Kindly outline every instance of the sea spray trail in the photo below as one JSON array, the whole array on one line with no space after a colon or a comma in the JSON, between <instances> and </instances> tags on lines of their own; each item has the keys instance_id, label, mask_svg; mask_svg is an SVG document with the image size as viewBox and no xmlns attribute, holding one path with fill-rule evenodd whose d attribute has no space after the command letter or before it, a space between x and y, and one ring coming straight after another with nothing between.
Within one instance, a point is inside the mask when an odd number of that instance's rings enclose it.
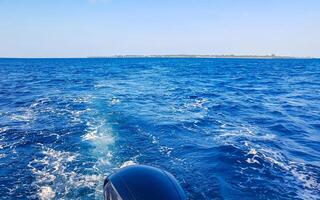
<instances>
[{"instance_id":1,"label":"sea spray trail","mask_svg":"<svg viewBox=\"0 0 320 200\"><path fill-rule=\"evenodd\" d=\"M245 199L319 199L320 187L320 138L319 134L320 128L320 60L197 59L0 59L0 187L1 199L101 199L103 178L121 166L133 163L147 164L160 167L171 172L178 178L190 199L233 199L241 197Z\"/></svg>"},{"instance_id":2,"label":"sea spray trail","mask_svg":"<svg viewBox=\"0 0 320 200\"><path fill-rule=\"evenodd\" d=\"M102 195L102 185L105 177L111 172L112 166L110 163L110 159L112 156L112 151L108 148L113 142L113 137L112 132L108 126L106 119L101 116L95 109L95 103L93 103L94 98L93 96L76 98L76 102L86 102L87 109L81 112L76 112L77 119L72 118L71 120L77 123L85 123L85 128L81 137L81 141L78 141L82 147L75 152L68 150L59 151L47 148L43 145L41 154L44 156L40 159L35 159L29 163L28 167L30 167L36 179L32 184L38 188L38 198L43 199L56 199L67 198L74 199L82 197L96 199L100 199ZM83 145L89 145L86 147Z\"/></svg>"}]
</instances>

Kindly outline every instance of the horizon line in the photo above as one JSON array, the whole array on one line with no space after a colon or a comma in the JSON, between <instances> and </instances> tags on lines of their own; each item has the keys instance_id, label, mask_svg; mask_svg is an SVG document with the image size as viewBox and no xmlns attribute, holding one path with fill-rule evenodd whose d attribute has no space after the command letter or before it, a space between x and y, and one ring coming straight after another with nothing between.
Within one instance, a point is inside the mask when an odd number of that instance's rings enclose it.
<instances>
[{"instance_id":1,"label":"horizon line","mask_svg":"<svg viewBox=\"0 0 320 200\"><path fill-rule=\"evenodd\" d=\"M96 56L64 57L1 57L0 55L0 59L92 59L115 58L215 58L242 59L240 58L247 59L251 59L249 58L256 59L320 59L320 57L306 56L286 56L273 54L265 55L258 55L232 54L148 54L120 54L118 55L100 56Z\"/></svg>"}]
</instances>

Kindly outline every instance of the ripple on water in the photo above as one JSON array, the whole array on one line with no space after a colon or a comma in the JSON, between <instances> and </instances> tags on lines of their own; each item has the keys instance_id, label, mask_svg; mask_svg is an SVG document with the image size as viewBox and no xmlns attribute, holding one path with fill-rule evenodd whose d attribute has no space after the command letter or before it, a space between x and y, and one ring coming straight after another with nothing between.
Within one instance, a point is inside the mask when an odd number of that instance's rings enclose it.
<instances>
[{"instance_id":1,"label":"ripple on water","mask_svg":"<svg viewBox=\"0 0 320 200\"><path fill-rule=\"evenodd\" d=\"M319 199L320 168L318 150L320 146L319 141L320 85L319 81L320 67L320 60L306 60L208 59L43 59L0 59L0 173L0 192L4 199L101 199L103 178L120 167L136 163L158 166L173 173L182 184L190 199L235 199L240 197L244 199Z\"/></svg>"}]
</instances>

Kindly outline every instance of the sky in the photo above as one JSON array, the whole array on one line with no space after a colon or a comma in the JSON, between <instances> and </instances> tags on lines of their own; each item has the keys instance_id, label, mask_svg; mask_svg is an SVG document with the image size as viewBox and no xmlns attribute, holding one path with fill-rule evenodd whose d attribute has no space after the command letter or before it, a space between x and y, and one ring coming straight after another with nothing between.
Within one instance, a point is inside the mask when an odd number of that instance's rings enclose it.
<instances>
[{"instance_id":1,"label":"sky","mask_svg":"<svg viewBox=\"0 0 320 200\"><path fill-rule=\"evenodd\" d=\"M75 57L127 55L200 54L214 54L265 55L273 54L287 56L299 56L320 57L320 0L315 0L0 0L0 57Z\"/></svg>"}]
</instances>

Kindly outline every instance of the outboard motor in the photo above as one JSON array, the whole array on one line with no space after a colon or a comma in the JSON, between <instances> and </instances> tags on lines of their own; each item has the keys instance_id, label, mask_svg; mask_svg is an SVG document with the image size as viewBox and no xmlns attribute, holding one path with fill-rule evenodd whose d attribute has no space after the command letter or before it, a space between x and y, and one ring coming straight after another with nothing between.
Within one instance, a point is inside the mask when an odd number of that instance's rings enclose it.
<instances>
[{"instance_id":1,"label":"outboard motor","mask_svg":"<svg viewBox=\"0 0 320 200\"><path fill-rule=\"evenodd\" d=\"M105 180L104 185L104 199L107 200L186 200L186 196L182 188L179 184L177 180L169 173L163 170L152 167L141 165L135 165L126 167L119 170L118 172L111 175Z\"/></svg>"}]
</instances>

